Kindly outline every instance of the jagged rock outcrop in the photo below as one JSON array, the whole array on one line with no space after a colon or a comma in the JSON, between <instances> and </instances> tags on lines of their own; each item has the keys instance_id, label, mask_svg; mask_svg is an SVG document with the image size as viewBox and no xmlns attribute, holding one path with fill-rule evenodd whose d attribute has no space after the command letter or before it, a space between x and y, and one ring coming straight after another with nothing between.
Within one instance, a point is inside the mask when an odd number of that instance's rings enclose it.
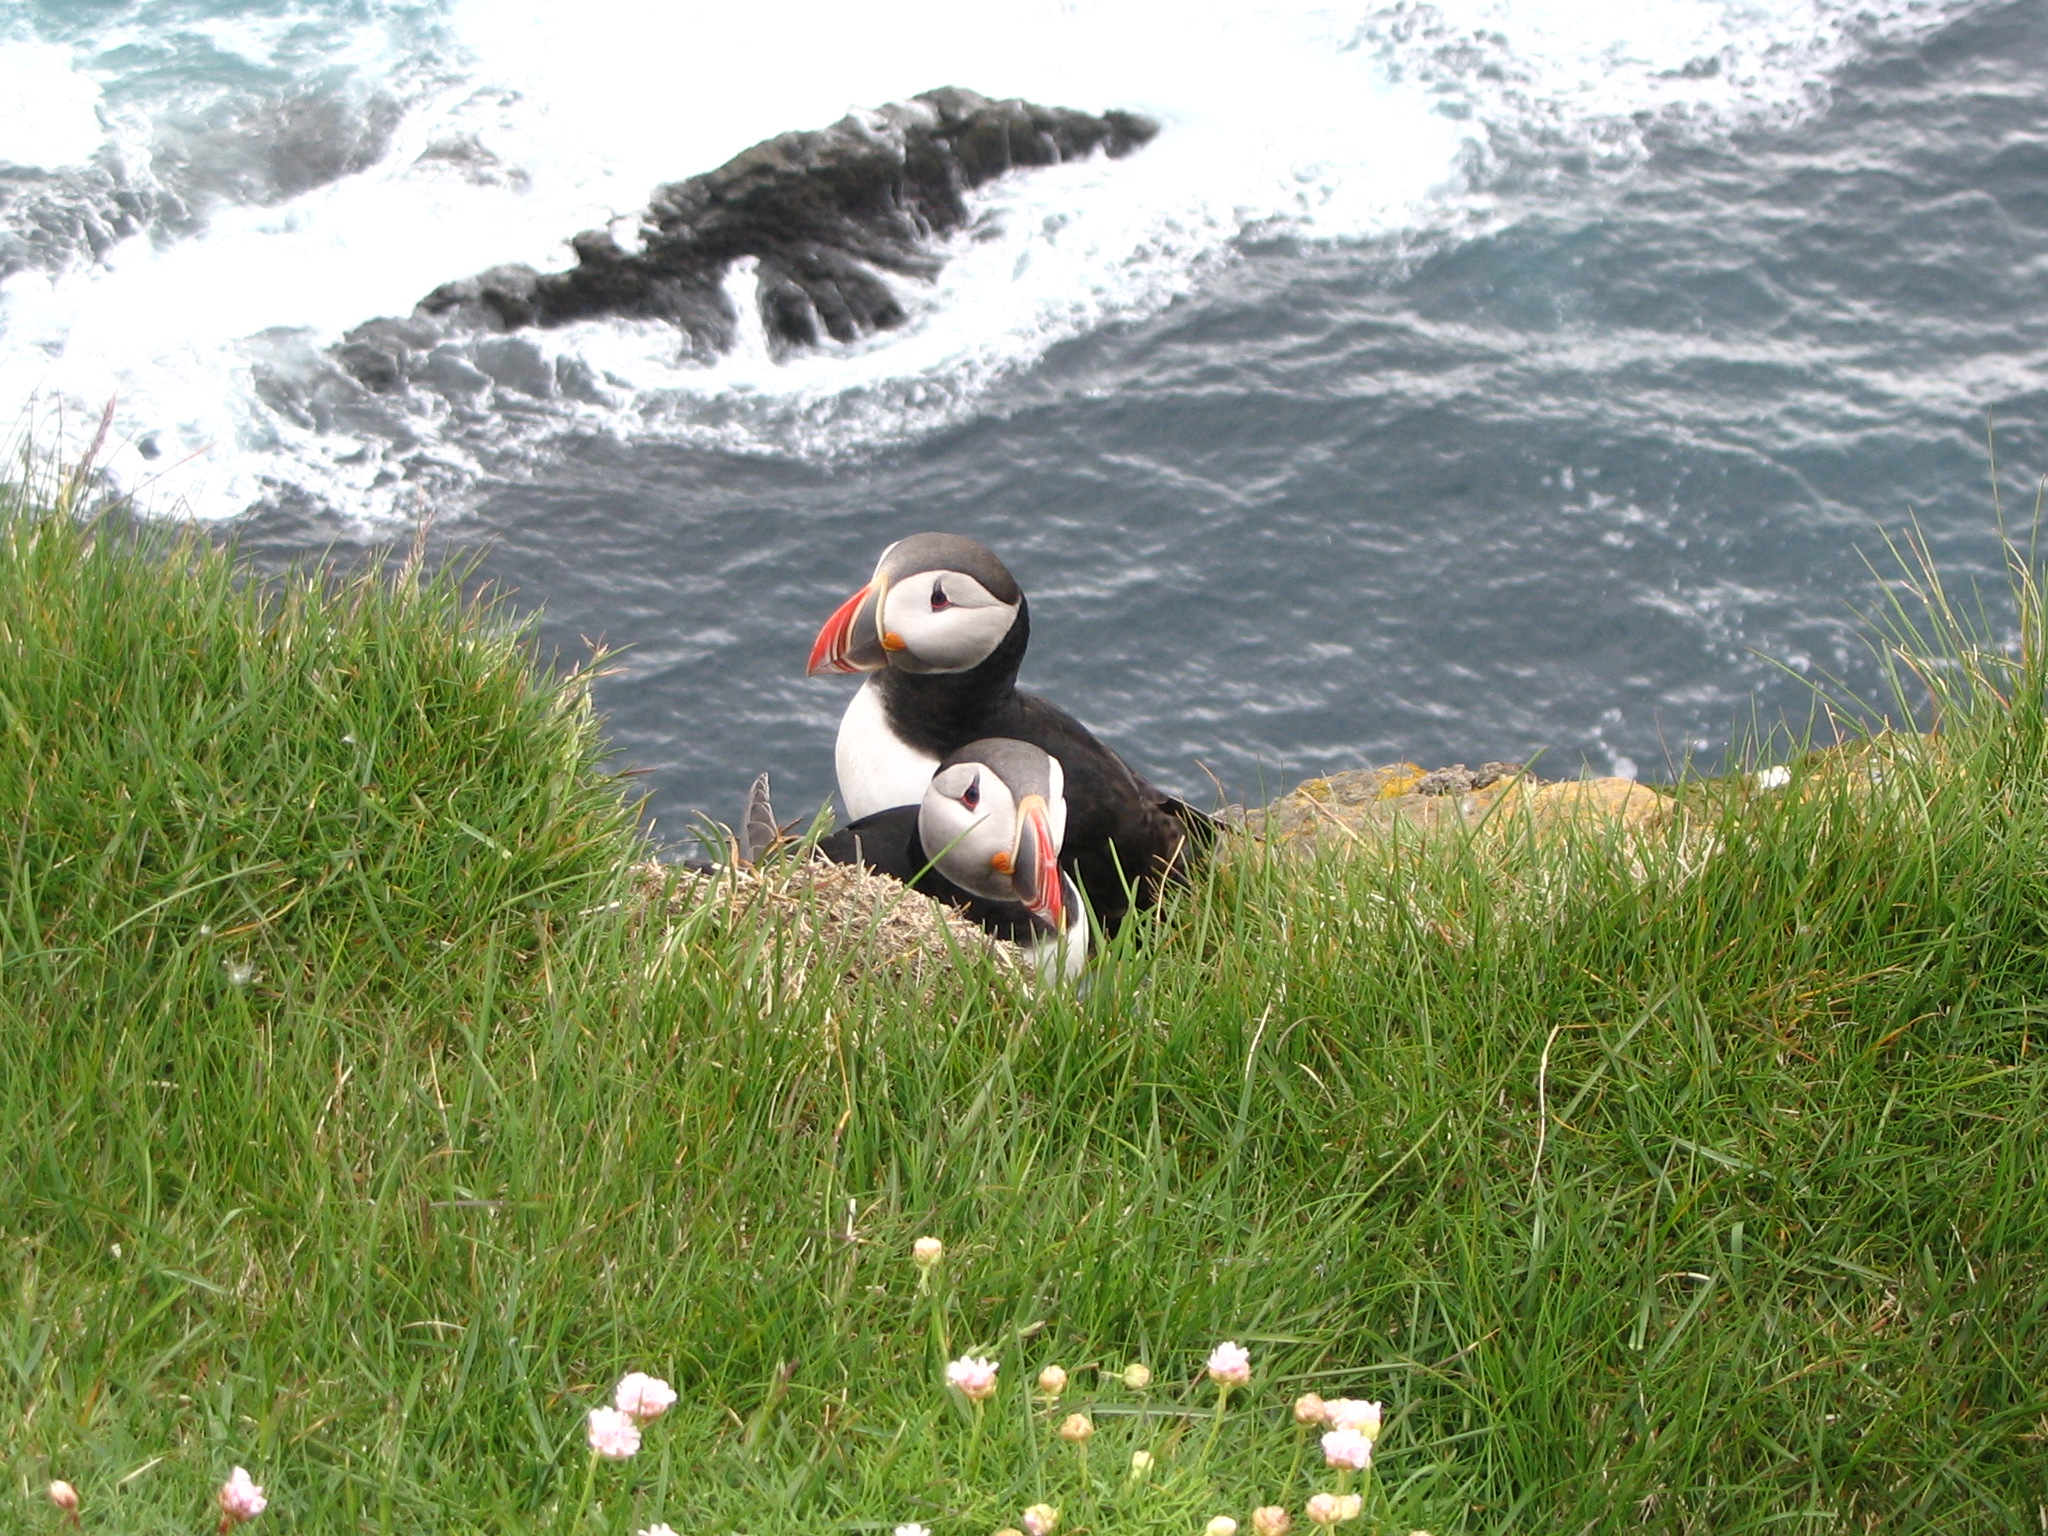
<instances>
[{"instance_id":1,"label":"jagged rock outcrop","mask_svg":"<svg viewBox=\"0 0 2048 1536\"><path fill-rule=\"evenodd\" d=\"M1100 151L1121 157L1155 136L1157 124L1126 112L1087 113L946 88L842 120L823 130L786 133L756 145L714 171L657 188L641 220L641 250L627 251L605 230L586 231L573 239L576 266L547 275L521 265L500 266L435 289L408 318L374 320L349 333L337 351L343 366L372 388L390 388L404 378L409 357L453 332L502 331L609 315L657 319L677 326L693 351L708 358L732 348L738 317L723 285L730 265L746 257L756 261L761 319L774 346L813 346L825 335L842 342L901 324L906 315L884 273L929 280L941 265L932 242L966 223L968 191L1016 168L1053 165Z\"/></svg>"}]
</instances>

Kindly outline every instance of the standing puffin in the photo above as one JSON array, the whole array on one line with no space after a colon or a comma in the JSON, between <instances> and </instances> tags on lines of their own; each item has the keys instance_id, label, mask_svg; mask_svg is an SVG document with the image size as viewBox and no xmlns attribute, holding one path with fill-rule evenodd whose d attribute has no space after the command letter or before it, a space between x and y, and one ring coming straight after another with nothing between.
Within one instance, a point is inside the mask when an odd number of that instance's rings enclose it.
<instances>
[{"instance_id":1,"label":"standing puffin","mask_svg":"<svg viewBox=\"0 0 2048 1536\"><path fill-rule=\"evenodd\" d=\"M1062 765L1041 749L1018 740L987 739L966 744L947 756L930 779L918 806L891 807L820 839L819 850L838 862L859 862L960 908L990 932L1026 947L1042 980L1075 979L1085 963L1089 939L1088 910L1073 879L1059 867L1069 816Z\"/></svg>"},{"instance_id":2,"label":"standing puffin","mask_svg":"<svg viewBox=\"0 0 2048 1536\"><path fill-rule=\"evenodd\" d=\"M969 742L1002 737L1037 747L1063 767L1068 814L1064 858L1106 933L1115 933L1131 904L1154 904L1163 881L1183 874L1187 860L1213 838L1213 823L1204 814L1153 787L1069 713L1014 686L1029 639L1028 605L1012 574L986 546L959 535L922 532L885 549L868 584L845 601L824 624L810 653L808 674L870 672L842 717L834 754L843 809L856 823L897 807L920 806L941 762Z\"/></svg>"}]
</instances>

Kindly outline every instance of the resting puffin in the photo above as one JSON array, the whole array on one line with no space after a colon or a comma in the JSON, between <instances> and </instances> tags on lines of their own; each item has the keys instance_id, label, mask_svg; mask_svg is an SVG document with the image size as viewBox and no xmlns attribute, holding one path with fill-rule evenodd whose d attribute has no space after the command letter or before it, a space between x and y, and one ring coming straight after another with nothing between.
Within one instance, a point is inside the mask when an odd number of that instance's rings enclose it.
<instances>
[{"instance_id":1,"label":"resting puffin","mask_svg":"<svg viewBox=\"0 0 2048 1536\"><path fill-rule=\"evenodd\" d=\"M1075 979L1086 961L1089 937L1088 910L1074 881L1059 865L1069 814L1061 764L1041 749L1017 740L989 739L969 743L949 754L930 778L919 805L891 807L820 839L819 850L839 862L857 862L902 880L926 894L959 907L993 934L1026 946L1042 979Z\"/></svg>"},{"instance_id":2,"label":"resting puffin","mask_svg":"<svg viewBox=\"0 0 2048 1536\"><path fill-rule=\"evenodd\" d=\"M1029 639L1028 604L1010 572L985 545L958 535L922 532L886 548L871 579L826 621L810 653L808 673L870 672L842 717L834 755L842 805L855 822L901 806L920 805L941 762L968 742L1001 737L1037 747L1062 765L1069 813L1064 859L1106 933L1115 933L1135 896L1140 907L1155 903L1162 881L1183 875L1187 861L1213 840L1214 823L1202 813L1150 785L1067 711L1014 686Z\"/></svg>"}]
</instances>

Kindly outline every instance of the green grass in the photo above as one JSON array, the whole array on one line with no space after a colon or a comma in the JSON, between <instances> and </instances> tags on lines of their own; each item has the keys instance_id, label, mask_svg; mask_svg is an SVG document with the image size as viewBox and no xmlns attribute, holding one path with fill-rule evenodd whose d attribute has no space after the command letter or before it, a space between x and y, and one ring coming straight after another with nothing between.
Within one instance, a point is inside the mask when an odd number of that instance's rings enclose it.
<instances>
[{"instance_id":1,"label":"green grass","mask_svg":"<svg viewBox=\"0 0 2048 1536\"><path fill-rule=\"evenodd\" d=\"M667 1376L683 1396L634 1462L598 1468L587 1530L870 1531L920 1519L941 1536L989 1533L1041 1498L1096 1533L1197 1532L1208 1516L1306 1496L1288 1400L1301 1389L1384 1399L1389 1422L1362 1531L2038 1532L2048 1520L2048 1071L2048 747L2038 609L2017 659L1956 634L1939 747L1901 736L1869 749L1882 782L1816 767L1780 795L1710 794L1666 850L1484 839L1304 865L1236 858L1150 934L1112 949L1084 995L1038 996L969 967L929 983L793 984L770 932L686 916L681 941L634 916L621 867L641 852L577 678L541 677L504 614L414 574L251 584L203 542L37 514L18 497L0 532L0 1426L0 1530L57 1531L44 1482L78 1484L89 1530L197 1532L232 1463L269 1487L279 1530L569 1532L580 1508L584 1415L628 1368ZM1052 1361L1075 1377L1060 1411L1096 1411L1090 1495L1027 1386ZM1004 1379L980 1435L938 1384L944 1349L997 1354ZM1207 1453L1206 1352L1224 1337L1250 1344L1255 1372ZM910 1242L943 1237L942 1314L918 1295ZM1158 1374L1143 1394L1096 1373L1136 1359ZM1158 1453L1149 1482L1122 1477L1133 1448Z\"/></svg>"}]
</instances>

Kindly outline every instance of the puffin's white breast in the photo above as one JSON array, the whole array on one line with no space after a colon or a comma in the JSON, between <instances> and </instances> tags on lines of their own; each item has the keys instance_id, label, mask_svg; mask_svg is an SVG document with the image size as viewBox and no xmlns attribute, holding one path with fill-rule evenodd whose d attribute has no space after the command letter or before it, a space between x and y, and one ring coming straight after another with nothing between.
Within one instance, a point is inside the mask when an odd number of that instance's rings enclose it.
<instances>
[{"instance_id":1,"label":"puffin's white breast","mask_svg":"<svg viewBox=\"0 0 2048 1536\"><path fill-rule=\"evenodd\" d=\"M937 757L909 745L896 736L887 720L875 678L871 678L857 691L842 717L835 744L835 765L842 811L850 821L898 806L920 804L938 764Z\"/></svg>"}]
</instances>

